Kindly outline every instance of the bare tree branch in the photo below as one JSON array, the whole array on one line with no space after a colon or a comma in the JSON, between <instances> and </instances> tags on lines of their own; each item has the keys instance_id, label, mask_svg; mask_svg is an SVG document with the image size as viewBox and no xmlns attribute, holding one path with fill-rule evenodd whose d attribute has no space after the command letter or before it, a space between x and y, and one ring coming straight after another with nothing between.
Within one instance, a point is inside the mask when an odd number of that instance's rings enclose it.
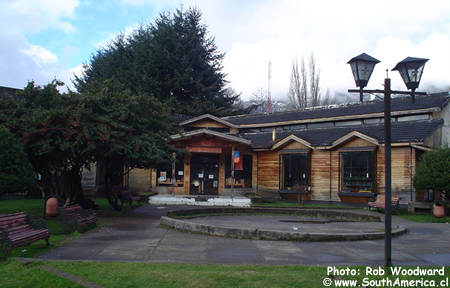
<instances>
[{"instance_id":1,"label":"bare tree branch","mask_svg":"<svg viewBox=\"0 0 450 288\"><path fill-rule=\"evenodd\" d=\"M310 83L310 91L311 105L312 107L321 105L320 104L320 100L321 96L320 91L320 72L318 68L316 67L316 63L315 58L313 53L311 53L309 60L309 67L310 79L309 77Z\"/></svg>"},{"instance_id":2,"label":"bare tree branch","mask_svg":"<svg viewBox=\"0 0 450 288\"><path fill-rule=\"evenodd\" d=\"M307 76L304 62L304 58L302 58L301 66L301 70L299 73L298 63L297 59L293 60L292 65L292 70L291 74L290 85L288 93L288 98L290 103L295 109L300 110L307 106Z\"/></svg>"}]
</instances>

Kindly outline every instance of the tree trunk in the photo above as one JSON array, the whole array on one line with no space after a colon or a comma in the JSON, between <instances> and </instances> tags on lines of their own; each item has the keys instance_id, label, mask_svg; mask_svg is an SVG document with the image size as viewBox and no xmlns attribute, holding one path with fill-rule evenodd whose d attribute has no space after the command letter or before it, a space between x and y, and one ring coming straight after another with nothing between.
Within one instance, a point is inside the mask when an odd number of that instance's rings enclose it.
<instances>
[{"instance_id":1,"label":"tree trunk","mask_svg":"<svg viewBox=\"0 0 450 288\"><path fill-rule=\"evenodd\" d=\"M118 193L121 191L114 191L113 186L113 180L116 173L114 172L116 172L111 162L107 160L104 162L105 166L105 193L109 203L110 203L111 207L117 211L119 211L123 208L119 204L119 200Z\"/></svg>"}]
</instances>

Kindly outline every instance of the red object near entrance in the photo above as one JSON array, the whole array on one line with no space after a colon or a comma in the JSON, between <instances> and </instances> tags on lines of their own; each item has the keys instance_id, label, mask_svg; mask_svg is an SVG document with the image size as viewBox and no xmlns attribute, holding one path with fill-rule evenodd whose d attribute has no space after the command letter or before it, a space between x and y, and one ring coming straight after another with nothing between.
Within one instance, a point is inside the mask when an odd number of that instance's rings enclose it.
<instances>
[{"instance_id":1,"label":"red object near entrance","mask_svg":"<svg viewBox=\"0 0 450 288\"><path fill-rule=\"evenodd\" d=\"M50 216L52 217L57 215L58 214L57 209L58 205L58 201L56 198L52 197L53 198L49 198L46 203L46 216Z\"/></svg>"}]
</instances>

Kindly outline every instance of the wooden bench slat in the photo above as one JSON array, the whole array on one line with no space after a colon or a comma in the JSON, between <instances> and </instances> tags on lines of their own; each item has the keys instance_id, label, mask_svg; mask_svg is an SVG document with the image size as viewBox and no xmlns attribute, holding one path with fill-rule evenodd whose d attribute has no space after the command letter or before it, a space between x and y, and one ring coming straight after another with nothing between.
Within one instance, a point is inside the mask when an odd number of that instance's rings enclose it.
<instances>
[{"instance_id":1,"label":"wooden bench slat","mask_svg":"<svg viewBox=\"0 0 450 288\"><path fill-rule=\"evenodd\" d=\"M26 224L26 225L17 226L12 228L6 229L5 229L9 235L15 234L17 233L21 233L22 231L33 230L33 229L30 225Z\"/></svg>"},{"instance_id":2,"label":"wooden bench slat","mask_svg":"<svg viewBox=\"0 0 450 288\"><path fill-rule=\"evenodd\" d=\"M26 232L28 233L16 234L8 237L13 241L14 242L29 238L32 238L36 236L45 235L43 234L48 235L48 231L44 229L40 229L42 230L37 230Z\"/></svg>"},{"instance_id":3,"label":"wooden bench slat","mask_svg":"<svg viewBox=\"0 0 450 288\"><path fill-rule=\"evenodd\" d=\"M386 200L385 195L378 195L375 201L369 202L368 205L369 207L376 208L385 209L385 202ZM398 207L400 198L398 197L392 197L391 200L391 205L394 207Z\"/></svg>"},{"instance_id":4,"label":"wooden bench slat","mask_svg":"<svg viewBox=\"0 0 450 288\"><path fill-rule=\"evenodd\" d=\"M25 246L31 243L39 240L48 238L50 234L46 233L41 233L43 234L37 234L29 237L14 241L11 242L13 242L13 246L14 248L21 247Z\"/></svg>"}]
</instances>

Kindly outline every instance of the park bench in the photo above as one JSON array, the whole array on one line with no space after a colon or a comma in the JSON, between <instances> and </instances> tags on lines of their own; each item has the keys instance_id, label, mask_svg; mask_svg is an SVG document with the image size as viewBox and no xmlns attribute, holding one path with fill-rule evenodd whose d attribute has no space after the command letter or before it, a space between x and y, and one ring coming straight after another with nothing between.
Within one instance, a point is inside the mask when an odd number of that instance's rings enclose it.
<instances>
[{"instance_id":1,"label":"park bench","mask_svg":"<svg viewBox=\"0 0 450 288\"><path fill-rule=\"evenodd\" d=\"M45 222L43 219L29 217L25 212L19 212L19 213L0 215L0 256L8 256L11 250L14 248L26 246L33 242L43 239L45 239L48 246L50 234Z\"/></svg>"},{"instance_id":2,"label":"park bench","mask_svg":"<svg viewBox=\"0 0 450 288\"><path fill-rule=\"evenodd\" d=\"M97 218L95 212L92 210L87 209L83 209L79 204L76 204L63 207L58 207L59 216L59 220L62 228L65 232L80 231L84 231L91 227L96 226Z\"/></svg>"},{"instance_id":3,"label":"park bench","mask_svg":"<svg viewBox=\"0 0 450 288\"><path fill-rule=\"evenodd\" d=\"M368 202L368 204L369 208L384 209L385 209L385 195L377 195L377 197L375 201ZM391 202L392 208L397 209L399 209L399 204L400 198L398 197L391 197Z\"/></svg>"}]
</instances>

